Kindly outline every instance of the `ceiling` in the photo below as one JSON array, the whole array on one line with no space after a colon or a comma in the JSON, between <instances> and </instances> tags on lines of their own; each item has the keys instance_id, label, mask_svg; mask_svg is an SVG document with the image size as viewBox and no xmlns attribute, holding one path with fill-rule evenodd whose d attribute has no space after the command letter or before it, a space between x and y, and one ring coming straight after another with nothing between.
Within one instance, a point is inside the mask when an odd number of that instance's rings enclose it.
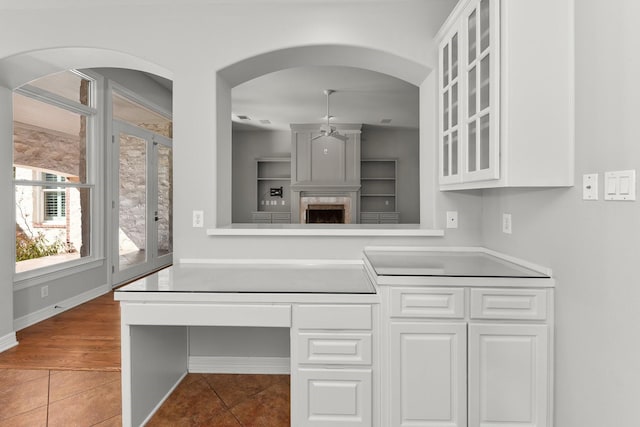
<instances>
[{"instance_id":1,"label":"ceiling","mask_svg":"<svg viewBox=\"0 0 640 427\"><path fill-rule=\"evenodd\" d=\"M312 66L291 68L261 76L232 88L232 117L234 130L289 130L292 123L320 123L326 119L326 97L323 92L327 88L335 91L330 98L330 115L334 117L331 123L353 123L404 128L418 128L419 90L417 86L391 76L368 70L350 67L328 66ZM246 116L250 119L242 120L237 116ZM260 122L266 120L270 123Z\"/></svg>"}]
</instances>

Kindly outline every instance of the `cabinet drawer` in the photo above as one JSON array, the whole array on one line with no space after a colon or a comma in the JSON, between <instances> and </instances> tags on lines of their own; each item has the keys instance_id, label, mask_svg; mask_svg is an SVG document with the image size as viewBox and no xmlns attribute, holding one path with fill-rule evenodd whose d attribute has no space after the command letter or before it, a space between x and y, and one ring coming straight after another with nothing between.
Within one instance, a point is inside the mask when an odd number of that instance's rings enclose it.
<instances>
[{"instance_id":1,"label":"cabinet drawer","mask_svg":"<svg viewBox=\"0 0 640 427\"><path fill-rule=\"evenodd\" d=\"M471 319L502 319L525 320L545 320L547 317L547 291L543 289L471 289Z\"/></svg>"},{"instance_id":2,"label":"cabinet drawer","mask_svg":"<svg viewBox=\"0 0 640 427\"><path fill-rule=\"evenodd\" d=\"M373 424L372 415L372 371L368 369L308 369L302 368L296 370L292 376L291 410L292 414L291 426L341 427L369 427Z\"/></svg>"},{"instance_id":3,"label":"cabinet drawer","mask_svg":"<svg viewBox=\"0 0 640 427\"><path fill-rule=\"evenodd\" d=\"M391 317L415 317L438 318L453 318L460 319L465 317L464 301L464 288L431 288L425 289L391 288Z\"/></svg>"},{"instance_id":4,"label":"cabinet drawer","mask_svg":"<svg viewBox=\"0 0 640 427\"><path fill-rule=\"evenodd\" d=\"M290 213L276 212L275 212L271 214L273 224L274 223L290 223L291 221L291 217Z\"/></svg>"},{"instance_id":5,"label":"cabinet drawer","mask_svg":"<svg viewBox=\"0 0 640 427\"><path fill-rule=\"evenodd\" d=\"M341 364L370 365L372 360L372 337L371 333L314 333L300 332L297 337L298 353L299 357L298 363L303 364Z\"/></svg>"},{"instance_id":6,"label":"cabinet drawer","mask_svg":"<svg viewBox=\"0 0 640 427\"><path fill-rule=\"evenodd\" d=\"M392 212L394 213L380 213L379 216L380 220L383 221L393 221L398 222L399 220L399 214L396 212Z\"/></svg>"},{"instance_id":7,"label":"cabinet drawer","mask_svg":"<svg viewBox=\"0 0 640 427\"><path fill-rule=\"evenodd\" d=\"M372 330L372 309L370 305L343 305L323 304L313 305L309 305L300 305L294 306L294 314L293 321L294 327L301 329L349 329Z\"/></svg>"}]
</instances>

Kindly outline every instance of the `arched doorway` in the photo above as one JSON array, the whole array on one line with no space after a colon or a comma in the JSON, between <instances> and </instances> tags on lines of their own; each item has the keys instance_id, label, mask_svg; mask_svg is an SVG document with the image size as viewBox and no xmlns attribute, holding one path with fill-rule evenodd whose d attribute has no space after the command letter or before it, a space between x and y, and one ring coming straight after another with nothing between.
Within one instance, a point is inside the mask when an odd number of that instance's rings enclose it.
<instances>
[{"instance_id":1,"label":"arched doorway","mask_svg":"<svg viewBox=\"0 0 640 427\"><path fill-rule=\"evenodd\" d=\"M354 46L333 45L303 46L283 49L262 54L243 60L224 68L218 72L217 99L218 117L231 117L231 89L255 78L288 69L308 67L336 67L355 68L387 75L416 86L421 87L431 74L432 69L426 66L389 53L373 49ZM233 205L231 184L233 175L230 160L232 132L230 121L218 119L217 126L217 220L217 226L225 226L232 222L231 206ZM419 135L421 149L425 154L433 150L433 135L425 133L426 137ZM419 173L421 179L430 179L428 171L433 165L419 166L425 170ZM420 191L420 196L431 200L431 186L426 184L424 193ZM430 212L419 213L420 223L432 220Z\"/></svg>"}]
</instances>

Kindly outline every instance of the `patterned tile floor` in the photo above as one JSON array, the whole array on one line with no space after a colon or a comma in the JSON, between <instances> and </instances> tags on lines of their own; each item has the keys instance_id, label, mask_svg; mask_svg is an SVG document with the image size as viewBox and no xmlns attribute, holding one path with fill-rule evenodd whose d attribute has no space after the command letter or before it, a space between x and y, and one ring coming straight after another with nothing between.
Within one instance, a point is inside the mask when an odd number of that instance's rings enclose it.
<instances>
[{"instance_id":1,"label":"patterned tile floor","mask_svg":"<svg viewBox=\"0 0 640 427\"><path fill-rule=\"evenodd\" d=\"M108 427L121 425L121 405L119 305L112 300L114 294L110 293L18 332L19 345L0 354L0 427L38 427L42 426L85 427L95 426ZM285 375L188 374L147 425L152 426L286 427L290 425L290 377Z\"/></svg>"},{"instance_id":2,"label":"patterned tile floor","mask_svg":"<svg viewBox=\"0 0 640 427\"><path fill-rule=\"evenodd\" d=\"M120 375L116 372L0 369L0 427L71 426L93 426L108 427L121 425ZM176 389L147 424L151 427L168 426L265 427L290 426L290 381L287 375L189 374Z\"/></svg>"}]
</instances>

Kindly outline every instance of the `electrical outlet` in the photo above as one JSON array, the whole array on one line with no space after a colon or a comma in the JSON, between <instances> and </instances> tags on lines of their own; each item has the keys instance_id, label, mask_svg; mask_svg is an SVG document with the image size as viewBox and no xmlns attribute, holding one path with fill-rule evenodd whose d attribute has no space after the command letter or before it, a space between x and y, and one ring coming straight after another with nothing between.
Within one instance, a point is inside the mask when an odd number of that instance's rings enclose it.
<instances>
[{"instance_id":1,"label":"electrical outlet","mask_svg":"<svg viewBox=\"0 0 640 427\"><path fill-rule=\"evenodd\" d=\"M48 291L48 286L46 285L41 287L41 298L45 298L48 297L49 292Z\"/></svg>"},{"instance_id":2,"label":"electrical outlet","mask_svg":"<svg viewBox=\"0 0 640 427\"><path fill-rule=\"evenodd\" d=\"M511 214L507 213L503 213L502 222L502 229L503 233L510 234L512 234L512 218Z\"/></svg>"},{"instance_id":3,"label":"electrical outlet","mask_svg":"<svg viewBox=\"0 0 640 427\"><path fill-rule=\"evenodd\" d=\"M458 212L456 211L447 211L446 214L446 228L458 228Z\"/></svg>"},{"instance_id":4,"label":"electrical outlet","mask_svg":"<svg viewBox=\"0 0 640 427\"><path fill-rule=\"evenodd\" d=\"M203 211L199 210L194 210L192 215L192 222L193 222L192 226L195 228L202 228L203 226Z\"/></svg>"}]
</instances>

